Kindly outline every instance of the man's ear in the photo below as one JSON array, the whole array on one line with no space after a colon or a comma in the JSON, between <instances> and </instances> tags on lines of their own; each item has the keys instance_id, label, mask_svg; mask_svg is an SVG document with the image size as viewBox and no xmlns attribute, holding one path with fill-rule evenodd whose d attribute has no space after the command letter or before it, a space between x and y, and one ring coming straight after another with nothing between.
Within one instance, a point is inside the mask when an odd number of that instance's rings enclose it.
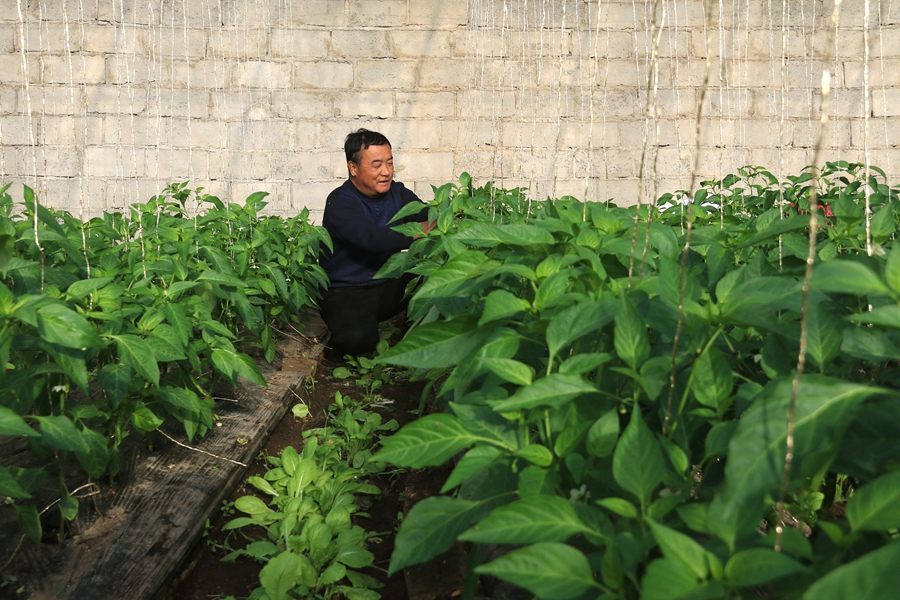
<instances>
[{"instance_id":1,"label":"man's ear","mask_svg":"<svg viewBox=\"0 0 900 600\"><path fill-rule=\"evenodd\" d=\"M349 173L351 177L356 177L358 174L358 166L355 162L351 161L348 161L348 167Z\"/></svg>"}]
</instances>

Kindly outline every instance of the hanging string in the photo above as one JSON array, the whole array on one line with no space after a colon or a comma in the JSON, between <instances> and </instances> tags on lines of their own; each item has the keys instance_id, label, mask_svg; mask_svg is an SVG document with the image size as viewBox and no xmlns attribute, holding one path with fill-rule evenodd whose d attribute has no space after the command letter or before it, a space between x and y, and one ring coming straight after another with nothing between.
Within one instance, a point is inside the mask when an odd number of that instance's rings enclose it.
<instances>
[{"instance_id":1,"label":"hanging string","mask_svg":"<svg viewBox=\"0 0 900 600\"><path fill-rule=\"evenodd\" d=\"M602 5L598 0L596 24L592 26L590 8L587 9L589 46L588 50L589 56L588 98L589 124L587 134L588 143L586 169L586 179L584 197L584 209L583 220L587 221L587 210L588 202L594 200L594 140L594 90L597 84L597 73L599 69L598 63L599 59L596 43L599 36L600 16Z\"/></svg>"},{"instance_id":2,"label":"hanging string","mask_svg":"<svg viewBox=\"0 0 900 600\"><path fill-rule=\"evenodd\" d=\"M648 59L648 79L644 106L645 124L643 132L642 149L639 172L638 194L631 245L628 274L628 280L626 290L631 291L635 262L635 257L640 215L644 199L644 180L646 156L648 144L650 116L656 109L656 105L653 101L654 80L658 56L659 35L661 35L661 27L657 17L660 0L654 0L651 10L651 24L649 32L651 41L651 48ZM648 209L648 219L650 219L650 213Z\"/></svg>"},{"instance_id":3,"label":"hanging string","mask_svg":"<svg viewBox=\"0 0 900 600\"><path fill-rule=\"evenodd\" d=\"M684 320L684 285L686 273L686 264L690 249L692 229L692 211L694 190L699 170L701 150L701 130L703 109L708 91L711 71L711 61L710 50L711 44L708 24L709 16L712 6L712 0L704 0L703 13L706 35L705 39L706 47L706 67L695 119L695 138L693 162L689 188L689 195L686 201L686 220L685 245L681 255L679 275L679 303L678 316L671 357L671 365L669 379L669 390L666 413L662 428L662 435L667 437L672 414L676 375L677 351Z\"/></svg>"},{"instance_id":4,"label":"hanging string","mask_svg":"<svg viewBox=\"0 0 900 600\"><path fill-rule=\"evenodd\" d=\"M787 0L782 0L782 36L780 70L781 89L778 128L779 160L778 177L778 197L779 219L783 219L785 202L784 195L784 188L780 182L784 180L784 163L785 143L784 139L787 85L787 40L789 15L788 11ZM778 258L779 272L783 271L783 235L778 235Z\"/></svg>"},{"instance_id":5,"label":"hanging string","mask_svg":"<svg viewBox=\"0 0 900 600\"><path fill-rule=\"evenodd\" d=\"M48 83L55 81L53 70L53 61L45 62L45 46L43 34L47 31L47 41L46 50L47 56L52 56L52 50L50 46L50 39L49 26L45 16L45 8L43 0L38 0L38 10L37 35L38 40L37 47L39 66L40 102L40 110L38 118L39 139L36 143L40 153L40 168L41 178L35 181L36 197L48 197L48 183L50 172L47 156L47 117L46 104Z\"/></svg>"},{"instance_id":6,"label":"hanging string","mask_svg":"<svg viewBox=\"0 0 900 600\"><path fill-rule=\"evenodd\" d=\"M785 504L794 456L794 437L796 402L800 383L805 367L808 337L810 284L816 251L818 227L817 183L814 178L810 191L809 245L802 289L802 299L798 361L792 382L787 421L786 444L784 463L784 470L779 497L776 508L779 519L776 529L775 551L781 553L786 513ZM835 0L828 36L828 40L822 59L821 98L821 121L812 161L814 172L818 176L818 162L828 123L828 110L831 93L831 51L834 46L840 8L842 0Z\"/></svg>"},{"instance_id":7,"label":"hanging string","mask_svg":"<svg viewBox=\"0 0 900 600\"><path fill-rule=\"evenodd\" d=\"M651 192L650 199L647 204L648 212L644 243L642 250L640 266L638 270L638 277L642 277L650 242L651 226L653 222L654 212L658 195L658 166L660 139L660 126L658 88L658 63L659 45L663 30L666 26L667 14L667 3L663 2L659 30L654 40L656 59L651 69L652 93L652 118L655 128L655 145L650 180ZM644 180L643 167L643 153L642 155L640 180ZM644 185L640 185L640 190L644 190Z\"/></svg>"},{"instance_id":8,"label":"hanging string","mask_svg":"<svg viewBox=\"0 0 900 600\"><path fill-rule=\"evenodd\" d=\"M70 31L67 2L63 0L63 14L65 63L67 67L67 75L72 129L72 139L73 145L77 146L77 129L75 115L75 87L72 60ZM85 201L83 190L84 171L82 153L75 151L79 186L79 213L80 231L82 243L82 251L85 263L85 271L87 280L91 278L91 267L87 249L85 222ZM92 294L88 297L89 307L93 309Z\"/></svg>"},{"instance_id":9,"label":"hanging string","mask_svg":"<svg viewBox=\"0 0 900 600\"><path fill-rule=\"evenodd\" d=\"M137 33L136 10L132 14L134 15L131 28L132 40L131 60L128 59L128 26L125 16L124 0L120 0L121 4L123 41L125 46L124 62L125 78L124 84L128 86L129 108L129 120L131 128L131 132L129 136L131 152L131 176L134 184L128 191L128 197L125 205L129 205L140 200L139 172L138 168L139 162L136 147L136 129L135 117L136 113L134 84L137 77Z\"/></svg>"},{"instance_id":10,"label":"hanging string","mask_svg":"<svg viewBox=\"0 0 900 600\"><path fill-rule=\"evenodd\" d=\"M607 112L606 108L609 101L608 88L610 68L610 56L611 36L609 22L609 0L607 0L606 21L606 63L603 80L603 92L602 99L603 105L601 138L606 140L607 124ZM609 208L609 173L608 144L604 141L602 146L603 154L603 164L604 172L603 177L605 193L603 195L604 200Z\"/></svg>"},{"instance_id":11,"label":"hanging string","mask_svg":"<svg viewBox=\"0 0 900 600\"><path fill-rule=\"evenodd\" d=\"M886 69L884 47L884 27L885 17L882 12L883 3L879 2L878 7L879 52L881 79L881 91L883 119L882 118L883 130L883 138L882 145L890 146L889 142L890 138L889 131L889 116L887 95L886 91L887 85L885 78ZM889 152L886 157L887 163L885 166L890 174L891 169L892 159L894 152ZM890 11L893 5L893 0L888 9Z\"/></svg>"},{"instance_id":12,"label":"hanging string","mask_svg":"<svg viewBox=\"0 0 900 600\"><path fill-rule=\"evenodd\" d=\"M865 187L865 230L867 255L872 256L874 252L871 228L871 188L870 184L871 168L869 149L869 117L871 109L870 104L869 70L870 58L869 28L870 10L870 0L864 0L864 23L863 27L864 53L863 79L864 111L863 119L864 125Z\"/></svg>"},{"instance_id":13,"label":"hanging string","mask_svg":"<svg viewBox=\"0 0 900 600\"><path fill-rule=\"evenodd\" d=\"M26 119L28 144L31 149L31 161L33 182L37 183L37 152L33 118L31 93L26 46L27 32L27 23L22 6L22 0L17 0L17 7L19 23L19 38L20 52L23 76L23 87L26 103ZM37 195L33 195L33 232L36 246L40 256L41 276L40 274L41 292L43 292L45 279L45 251L40 242L38 222L38 213L39 201Z\"/></svg>"}]
</instances>

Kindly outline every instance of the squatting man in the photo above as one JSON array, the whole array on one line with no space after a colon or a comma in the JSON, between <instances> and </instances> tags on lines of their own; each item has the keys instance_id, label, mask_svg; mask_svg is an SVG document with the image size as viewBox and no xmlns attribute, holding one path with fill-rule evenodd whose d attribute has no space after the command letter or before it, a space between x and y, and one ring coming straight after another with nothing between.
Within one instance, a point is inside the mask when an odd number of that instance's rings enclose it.
<instances>
[{"instance_id":1,"label":"squatting man","mask_svg":"<svg viewBox=\"0 0 900 600\"><path fill-rule=\"evenodd\" d=\"M321 263L330 280L330 286L323 294L321 314L331 333L331 347L338 356L364 354L374 350L379 340L378 323L396 315L405 309L404 292L413 275L408 274L398 279L375 280L374 275L394 253L408 248L414 239L391 228L404 222L420 222L424 236L435 226L427 221L427 208L413 191L393 179L394 169L391 143L383 134L361 128L346 136L344 148L349 173L348 180L328 195L324 211L323 224L333 240L333 251L324 250ZM412 201L422 204L422 211L387 225L401 208Z\"/></svg>"}]
</instances>

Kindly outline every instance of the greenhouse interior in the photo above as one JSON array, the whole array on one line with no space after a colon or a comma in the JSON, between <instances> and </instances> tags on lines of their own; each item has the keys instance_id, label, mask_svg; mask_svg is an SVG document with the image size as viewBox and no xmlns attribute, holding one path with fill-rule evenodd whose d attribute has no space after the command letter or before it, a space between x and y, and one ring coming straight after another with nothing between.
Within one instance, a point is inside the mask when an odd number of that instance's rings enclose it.
<instances>
[{"instance_id":1,"label":"greenhouse interior","mask_svg":"<svg viewBox=\"0 0 900 600\"><path fill-rule=\"evenodd\" d=\"M0 14L0 358L0 600L125 598L143 600L684 600L896 598L900 582L900 200L900 1L874 0L3 0Z\"/></svg>"}]
</instances>

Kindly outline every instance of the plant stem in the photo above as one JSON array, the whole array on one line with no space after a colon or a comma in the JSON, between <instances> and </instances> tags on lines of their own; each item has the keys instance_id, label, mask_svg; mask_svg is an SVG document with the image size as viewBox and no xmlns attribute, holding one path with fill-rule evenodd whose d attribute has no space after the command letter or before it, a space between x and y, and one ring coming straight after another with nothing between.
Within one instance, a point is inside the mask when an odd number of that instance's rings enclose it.
<instances>
[{"instance_id":1,"label":"plant stem","mask_svg":"<svg viewBox=\"0 0 900 600\"><path fill-rule=\"evenodd\" d=\"M483 544L479 543L473 543L468 553L467 560L464 583L464 587L461 600L473 600L476 594L479 577L475 574L474 569L482 564L483 560Z\"/></svg>"}]
</instances>

